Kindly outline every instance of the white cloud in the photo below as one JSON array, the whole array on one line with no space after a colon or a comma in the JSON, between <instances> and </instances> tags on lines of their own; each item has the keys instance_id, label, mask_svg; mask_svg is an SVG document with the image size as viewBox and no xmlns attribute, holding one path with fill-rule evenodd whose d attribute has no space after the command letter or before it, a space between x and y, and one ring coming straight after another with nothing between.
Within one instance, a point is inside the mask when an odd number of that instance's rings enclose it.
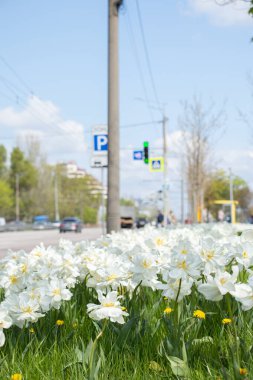
<instances>
[{"instance_id":1,"label":"white cloud","mask_svg":"<svg viewBox=\"0 0 253 380\"><path fill-rule=\"evenodd\" d=\"M253 187L252 167L253 161L253 150L240 149L234 150L236 149L225 149L221 151L217 151L216 155L219 160L219 164L218 168L222 168L226 170L231 169L234 175L237 175L244 179L252 189Z\"/></svg>"},{"instance_id":2,"label":"white cloud","mask_svg":"<svg viewBox=\"0 0 253 380\"><path fill-rule=\"evenodd\" d=\"M248 1L240 0L231 0L231 3L227 0L188 0L191 8L196 12L201 14L205 14L209 17L211 21L217 25L221 26L244 25L252 25L252 18L248 15L249 5Z\"/></svg>"},{"instance_id":3,"label":"white cloud","mask_svg":"<svg viewBox=\"0 0 253 380\"><path fill-rule=\"evenodd\" d=\"M13 139L13 144L20 139L25 139L25 136L35 136L40 140L44 151L50 156L54 156L54 159L62 155L65 159L68 154L73 156L86 150L87 150L87 144L84 135L84 126L81 124L73 120L66 120L62 119L59 108L51 102L42 100L35 96L31 96L22 110L17 110L11 106L0 110L0 130L5 132L5 137L9 137Z\"/></svg>"},{"instance_id":4,"label":"white cloud","mask_svg":"<svg viewBox=\"0 0 253 380\"><path fill-rule=\"evenodd\" d=\"M149 172L149 166L141 161L137 161L133 160L133 154L134 148L130 144L127 149L120 151L120 160L121 166L120 170L121 176L121 187L123 191L123 196L128 196L133 195L137 197L144 197L149 195L153 192L162 189L163 183L163 172ZM181 131L176 131L166 135L168 146L168 174L169 182L171 181L170 186L174 188L176 184L175 180L181 180L181 158L180 149L182 136ZM163 146L163 140L159 138L149 143L149 151L151 157L158 157L162 156Z\"/></svg>"}]
</instances>

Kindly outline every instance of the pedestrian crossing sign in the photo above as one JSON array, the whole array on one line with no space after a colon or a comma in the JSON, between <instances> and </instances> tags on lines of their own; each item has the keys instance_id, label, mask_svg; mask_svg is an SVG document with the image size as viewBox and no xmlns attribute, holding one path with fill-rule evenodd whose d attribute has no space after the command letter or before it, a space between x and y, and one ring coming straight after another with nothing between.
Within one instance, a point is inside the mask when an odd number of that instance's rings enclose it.
<instances>
[{"instance_id":1,"label":"pedestrian crossing sign","mask_svg":"<svg viewBox=\"0 0 253 380\"><path fill-rule=\"evenodd\" d=\"M164 170L164 158L162 157L154 157L149 159L149 168L150 172L163 172Z\"/></svg>"}]
</instances>

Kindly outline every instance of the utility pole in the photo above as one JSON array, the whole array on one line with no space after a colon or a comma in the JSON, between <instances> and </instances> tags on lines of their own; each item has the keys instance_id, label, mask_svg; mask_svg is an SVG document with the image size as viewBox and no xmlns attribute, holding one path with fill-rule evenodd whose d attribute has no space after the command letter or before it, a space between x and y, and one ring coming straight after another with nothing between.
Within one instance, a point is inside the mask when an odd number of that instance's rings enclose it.
<instances>
[{"instance_id":1,"label":"utility pole","mask_svg":"<svg viewBox=\"0 0 253 380\"><path fill-rule=\"evenodd\" d=\"M168 152L167 143L166 128L166 124L168 120L168 119L164 114L163 117L162 123L163 129L163 149L164 167L163 186L163 204L164 222L164 226L168 225L167 224L169 200L168 199L168 185L169 187L168 178Z\"/></svg>"},{"instance_id":2,"label":"utility pole","mask_svg":"<svg viewBox=\"0 0 253 380\"><path fill-rule=\"evenodd\" d=\"M18 222L20 218L20 210L19 199L20 195L19 182L19 174L16 174L16 221Z\"/></svg>"},{"instance_id":3,"label":"utility pole","mask_svg":"<svg viewBox=\"0 0 253 380\"><path fill-rule=\"evenodd\" d=\"M57 171L58 170L55 170L55 174L54 189L54 193L55 209L55 221L59 221L60 220L59 209L59 205L58 188Z\"/></svg>"},{"instance_id":4,"label":"utility pole","mask_svg":"<svg viewBox=\"0 0 253 380\"><path fill-rule=\"evenodd\" d=\"M101 170L101 182L102 186L101 197L101 219L102 235L106 234L105 233L105 224L104 217L105 219L104 200L104 168L102 165Z\"/></svg>"},{"instance_id":5,"label":"utility pole","mask_svg":"<svg viewBox=\"0 0 253 380\"><path fill-rule=\"evenodd\" d=\"M107 233L111 233L113 231L118 231L120 228L120 191L119 184L120 180L119 171L119 104L118 73L118 25L119 9L123 1L124 0L108 0L108 15L109 19L108 38L108 187L107 210Z\"/></svg>"}]
</instances>

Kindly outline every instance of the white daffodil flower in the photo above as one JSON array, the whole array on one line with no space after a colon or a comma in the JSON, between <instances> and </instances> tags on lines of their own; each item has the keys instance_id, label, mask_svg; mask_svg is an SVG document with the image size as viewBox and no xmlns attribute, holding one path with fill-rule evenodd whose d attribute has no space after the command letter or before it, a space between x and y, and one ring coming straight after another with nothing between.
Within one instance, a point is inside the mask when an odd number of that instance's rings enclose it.
<instances>
[{"instance_id":1,"label":"white daffodil flower","mask_svg":"<svg viewBox=\"0 0 253 380\"><path fill-rule=\"evenodd\" d=\"M47 294L50 298L50 302L52 307L58 309L60 308L61 302L61 301L65 301L70 300L71 296L72 298L72 294L66 287L66 285L63 280L59 279L55 279L50 281Z\"/></svg>"},{"instance_id":2,"label":"white daffodil flower","mask_svg":"<svg viewBox=\"0 0 253 380\"><path fill-rule=\"evenodd\" d=\"M5 335L3 331L3 329L7 329L11 327L12 323L12 319L9 316L6 310L0 310L0 347L2 347L4 345L5 341Z\"/></svg>"},{"instance_id":3,"label":"white daffodil flower","mask_svg":"<svg viewBox=\"0 0 253 380\"><path fill-rule=\"evenodd\" d=\"M120 325L125 323L123 316L127 316L129 315L126 311L122 310L122 308L120 304L118 295L116 291L109 292L105 297L99 289L98 292L98 299L101 305L91 304L87 304L87 311L90 317L95 320L110 319L110 321L119 323Z\"/></svg>"}]
</instances>

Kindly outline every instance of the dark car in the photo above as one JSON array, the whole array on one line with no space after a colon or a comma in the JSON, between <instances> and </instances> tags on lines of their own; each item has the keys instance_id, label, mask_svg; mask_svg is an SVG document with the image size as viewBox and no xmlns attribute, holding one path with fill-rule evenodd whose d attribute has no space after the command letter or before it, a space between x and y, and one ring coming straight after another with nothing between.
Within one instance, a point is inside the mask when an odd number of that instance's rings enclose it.
<instances>
[{"instance_id":1,"label":"dark car","mask_svg":"<svg viewBox=\"0 0 253 380\"><path fill-rule=\"evenodd\" d=\"M60 233L69 231L78 232L82 232L82 223L79 218L73 217L68 217L64 219L63 220L60 225L59 229Z\"/></svg>"},{"instance_id":2,"label":"dark car","mask_svg":"<svg viewBox=\"0 0 253 380\"><path fill-rule=\"evenodd\" d=\"M147 219L143 217L141 217L137 219L136 222L136 228L140 228L144 227L147 223Z\"/></svg>"}]
</instances>

